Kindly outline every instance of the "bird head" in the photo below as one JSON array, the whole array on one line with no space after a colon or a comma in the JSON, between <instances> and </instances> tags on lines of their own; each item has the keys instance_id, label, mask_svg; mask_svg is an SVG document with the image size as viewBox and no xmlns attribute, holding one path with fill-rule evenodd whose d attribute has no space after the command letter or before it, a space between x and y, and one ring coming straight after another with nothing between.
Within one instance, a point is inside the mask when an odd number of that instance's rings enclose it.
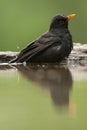
<instances>
[{"instance_id":1,"label":"bird head","mask_svg":"<svg viewBox=\"0 0 87 130\"><path fill-rule=\"evenodd\" d=\"M67 16L63 15L57 15L53 17L50 27L50 31L52 29L57 29L62 28L60 29L64 28L68 28L68 21L72 19L75 15L76 14L71 14Z\"/></svg>"}]
</instances>

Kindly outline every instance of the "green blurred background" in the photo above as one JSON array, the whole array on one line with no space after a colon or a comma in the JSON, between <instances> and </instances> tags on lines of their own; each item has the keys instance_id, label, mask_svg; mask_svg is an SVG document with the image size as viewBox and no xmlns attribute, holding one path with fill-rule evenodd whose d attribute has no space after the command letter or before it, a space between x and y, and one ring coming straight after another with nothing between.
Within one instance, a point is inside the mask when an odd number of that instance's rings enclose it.
<instances>
[{"instance_id":1,"label":"green blurred background","mask_svg":"<svg viewBox=\"0 0 87 130\"><path fill-rule=\"evenodd\" d=\"M87 9L86 4L87 6L87 0L80 1L78 0L77 1L71 0L70 1L68 0L67 1L63 0L23 0L0 0L0 51L18 51L28 44L30 42L35 39L40 35L43 33L48 30L50 22L53 16L59 13L61 13L67 15L72 13L76 13L77 14L75 18L71 21L70 22L69 27L73 36L73 41L76 42L87 43L86 35L87 25L86 27L87 19L87 15L86 13Z\"/></svg>"}]
</instances>

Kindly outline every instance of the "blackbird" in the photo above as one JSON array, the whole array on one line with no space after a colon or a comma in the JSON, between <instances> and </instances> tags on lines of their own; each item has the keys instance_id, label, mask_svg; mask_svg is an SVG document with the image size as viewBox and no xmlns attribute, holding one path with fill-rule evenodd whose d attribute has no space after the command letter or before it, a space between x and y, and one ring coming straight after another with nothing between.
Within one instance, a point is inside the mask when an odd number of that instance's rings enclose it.
<instances>
[{"instance_id":1,"label":"blackbird","mask_svg":"<svg viewBox=\"0 0 87 130\"><path fill-rule=\"evenodd\" d=\"M72 14L67 16L63 15L58 15L54 16L50 25L49 30L49 31L42 35L37 39L30 44L22 50L19 53L16 57L16 58L10 61L10 63L20 63L24 62L29 63L27 62L34 63L40 63L49 62L47 63L59 62L63 60L64 58L68 57L73 47L72 37L68 29L68 21L74 17L75 15L76 14Z\"/></svg>"}]
</instances>

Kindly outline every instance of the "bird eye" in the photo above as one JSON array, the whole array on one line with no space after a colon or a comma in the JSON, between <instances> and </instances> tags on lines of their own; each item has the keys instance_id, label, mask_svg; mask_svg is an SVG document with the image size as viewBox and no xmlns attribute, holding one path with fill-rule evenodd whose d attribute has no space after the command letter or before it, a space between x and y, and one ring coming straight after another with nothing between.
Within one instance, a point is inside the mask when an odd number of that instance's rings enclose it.
<instances>
[{"instance_id":1,"label":"bird eye","mask_svg":"<svg viewBox=\"0 0 87 130\"><path fill-rule=\"evenodd\" d=\"M58 22L62 25L66 22L62 20L61 20Z\"/></svg>"}]
</instances>

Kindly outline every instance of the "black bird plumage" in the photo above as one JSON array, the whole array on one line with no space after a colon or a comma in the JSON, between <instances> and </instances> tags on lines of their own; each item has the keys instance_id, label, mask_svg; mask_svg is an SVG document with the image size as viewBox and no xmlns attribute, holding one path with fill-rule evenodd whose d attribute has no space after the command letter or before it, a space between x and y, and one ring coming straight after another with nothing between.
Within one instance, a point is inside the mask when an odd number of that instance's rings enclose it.
<instances>
[{"instance_id":1,"label":"black bird plumage","mask_svg":"<svg viewBox=\"0 0 87 130\"><path fill-rule=\"evenodd\" d=\"M67 17L63 15L56 15L52 20L51 24L50 25L49 31L41 36L26 47L22 50L21 51L17 56L16 58L10 61L10 63L14 63L14 62L18 63L27 62L37 63L46 62L59 62L63 60L64 58L68 57L73 47L72 38L72 37L68 29L68 17Z\"/></svg>"}]
</instances>

